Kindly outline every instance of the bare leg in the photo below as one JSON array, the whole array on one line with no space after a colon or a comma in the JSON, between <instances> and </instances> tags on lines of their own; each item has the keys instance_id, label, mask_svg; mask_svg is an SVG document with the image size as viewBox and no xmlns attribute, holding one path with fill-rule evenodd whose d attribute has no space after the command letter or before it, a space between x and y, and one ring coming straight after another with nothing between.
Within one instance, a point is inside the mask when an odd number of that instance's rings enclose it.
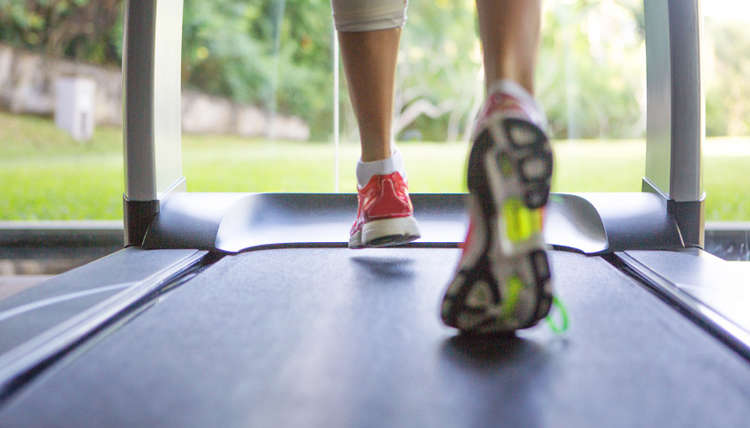
<instances>
[{"instance_id":1,"label":"bare leg","mask_svg":"<svg viewBox=\"0 0 750 428\"><path fill-rule=\"evenodd\" d=\"M476 0L481 38L483 47L485 72L485 81L487 88L498 80L507 79L514 81L524 87L533 96L534 90L533 80L540 36L541 16L541 0Z\"/></svg>"},{"instance_id":2,"label":"bare leg","mask_svg":"<svg viewBox=\"0 0 750 428\"><path fill-rule=\"evenodd\" d=\"M350 98L357 118L361 137L362 161L369 162L388 158L391 154L391 130L395 75L397 54L401 32L400 28L382 30L359 32L339 32L339 39L345 71L349 87Z\"/></svg>"}]
</instances>

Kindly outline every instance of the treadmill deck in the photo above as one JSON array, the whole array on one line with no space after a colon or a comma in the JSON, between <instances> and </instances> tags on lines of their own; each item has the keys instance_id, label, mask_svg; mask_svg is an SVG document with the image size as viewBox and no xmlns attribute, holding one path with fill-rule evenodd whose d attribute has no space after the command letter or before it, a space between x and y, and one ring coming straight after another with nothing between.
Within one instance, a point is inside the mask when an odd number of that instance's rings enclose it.
<instances>
[{"instance_id":1,"label":"treadmill deck","mask_svg":"<svg viewBox=\"0 0 750 428\"><path fill-rule=\"evenodd\" d=\"M557 291L570 313L571 329L559 337L542 324L511 339L462 337L440 323L437 308L460 251L452 249L349 250L317 248L264 250L225 257L192 280L163 296L161 300L136 318L44 373L0 410L1 426L182 426L187 427L306 426L409 427L420 426L742 426L750 417L750 367L744 359L600 258L560 252L551 254Z\"/></svg>"}]
</instances>

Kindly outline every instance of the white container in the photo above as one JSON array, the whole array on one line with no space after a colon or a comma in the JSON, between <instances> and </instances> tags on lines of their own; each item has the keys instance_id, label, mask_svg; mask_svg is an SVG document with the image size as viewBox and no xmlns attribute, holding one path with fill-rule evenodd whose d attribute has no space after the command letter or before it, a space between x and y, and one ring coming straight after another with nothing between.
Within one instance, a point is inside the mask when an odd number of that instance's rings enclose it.
<instances>
[{"instance_id":1,"label":"white container","mask_svg":"<svg viewBox=\"0 0 750 428\"><path fill-rule=\"evenodd\" d=\"M57 127L66 130L76 141L86 141L92 138L94 130L95 96L96 86L93 80L81 77L58 77L55 82L55 122Z\"/></svg>"}]
</instances>

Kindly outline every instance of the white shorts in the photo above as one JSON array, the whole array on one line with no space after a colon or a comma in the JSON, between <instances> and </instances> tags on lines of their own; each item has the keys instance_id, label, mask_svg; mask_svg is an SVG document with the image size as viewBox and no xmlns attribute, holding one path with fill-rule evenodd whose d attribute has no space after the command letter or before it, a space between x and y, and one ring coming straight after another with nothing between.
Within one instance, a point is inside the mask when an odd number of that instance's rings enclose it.
<instances>
[{"instance_id":1,"label":"white shorts","mask_svg":"<svg viewBox=\"0 0 750 428\"><path fill-rule=\"evenodd\" d=\"M407 0L331 0L335 25L337 30L341 32L356 32L380 30L394 28L402 28L406 21Z\"/></svg>"}]
</instances>

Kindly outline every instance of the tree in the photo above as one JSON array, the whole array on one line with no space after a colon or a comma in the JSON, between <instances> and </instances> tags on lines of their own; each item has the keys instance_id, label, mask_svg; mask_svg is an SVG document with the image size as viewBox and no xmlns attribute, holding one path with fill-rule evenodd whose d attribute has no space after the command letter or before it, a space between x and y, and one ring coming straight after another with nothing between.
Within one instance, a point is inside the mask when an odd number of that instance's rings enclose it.
<instances>
[{"instance_id":1,"label":"tree","mask_svg":"<svg viewBox=\"0 0 750 428\"><path fill-rule=\"evenodd\" d=\"M182 72L184 85L240 102L258 105L269 111L299 116L307 122L315 139L328 138L333 108L332 27L330 0L184 0L183 57ZM543 30L536 79L537 93L549 118L551 136L558 138L631 138L645 135L645 65L643 0L552 0L544 2ZM458 2L447 0L411 0L399 56L394 126L396 135L435 140L466 139L483 96L481 57L473 2ZM108 65L121 64L122 20L122 0L0 0L0 41L46 53ZM741 134L750 131L750 85L745 77L749 68L750 32L742 23L706 22L707 43L703 52L713 74L706 73L707 121L709 135ZM343 130L355 135L356 125L350 112ZM338 103L350 110L343 79Z\"/></svg>"},{"instance_id":2,"label":"tree","mask_svg":"<svg viewBox=\"0 0 750 428\"><path fill-rule=\"evenodd\" d=\"M121 14L122 0L0 0L0 40L6 40L33 50L40 50L50 55L63 56L102 63L120 62L120 57L118 31L121 27Z\"/></svg>"},{"instance_id":3,"label":"tree","mask_svg":"<svg viewBox=\"0 0 750 428\"><path fill-rule=\"evenodd\" d=\"M329 135L332 111L331 46L331 13L329 0L266 0L251 2L244 0L219 0L208 2L196 0L185 0L183 39L183 80L187 85L215 94L229 97L237 101L256 104L272 111L298 115L307 121L315 139Z\"/></svg>"}]
</instances>

